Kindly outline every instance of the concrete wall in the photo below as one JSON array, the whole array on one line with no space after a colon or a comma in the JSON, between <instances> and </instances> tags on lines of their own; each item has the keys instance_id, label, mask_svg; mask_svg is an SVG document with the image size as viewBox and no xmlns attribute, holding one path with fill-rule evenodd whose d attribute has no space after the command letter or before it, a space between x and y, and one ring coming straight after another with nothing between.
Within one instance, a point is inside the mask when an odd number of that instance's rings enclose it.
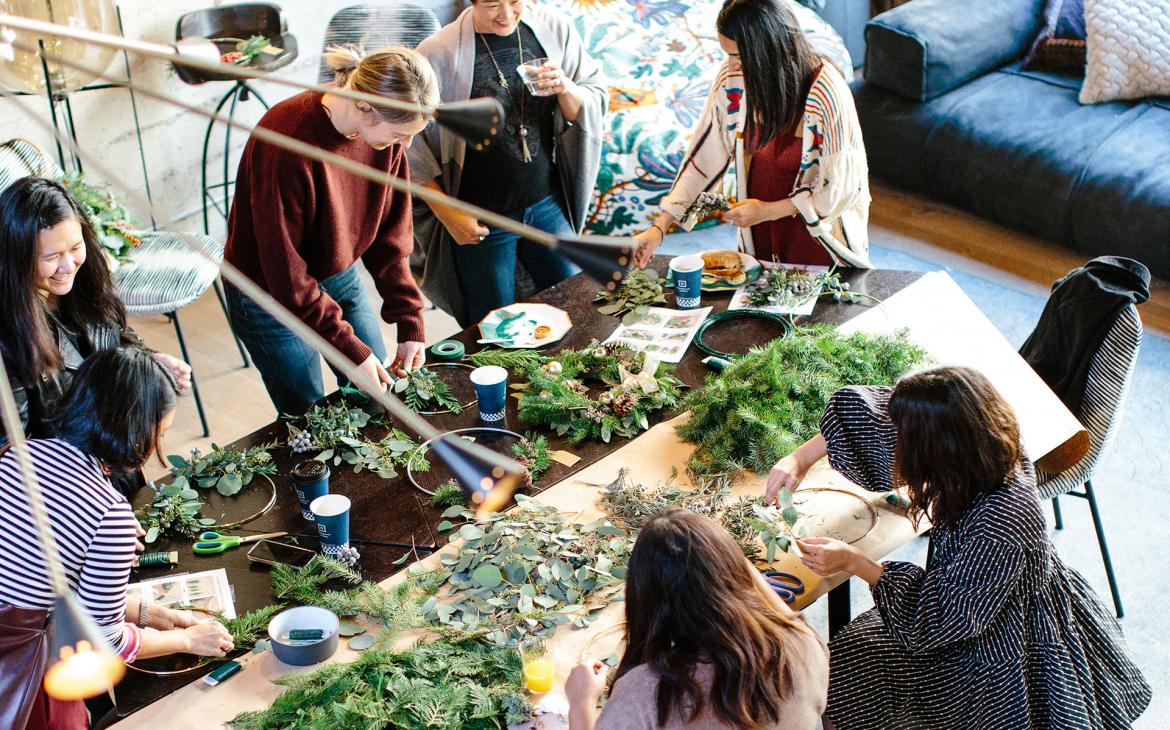
<instances>
[{"instance_id":1,"label":"concrete wall","mask_svg":"<svg viewBox=\"0 0 1170 730\"><path fill-rule=\"evenodd\" d=\"M137 104L155 206L174 221L168 226L175 230L201 231L200 184L200 151L208 121L193 114L138 95ZM144 189L129 95L124 89L78 92L71 96L79 143L117 176L113 189L127 187L140 191ZM325 29L331 16L339 9L355 3L344 1L286 0L282 3L290 32L296 37L300 51L294 63L277 72L282 76L315 83ZM120 4L126 37L162 43L173 42L176 21L183 13L208 6L208 0L124 0ZM222 95L230 88L230 82L214 82L194 87L179 81L167 63L131 56L130 69L134 82L211 112ZM25 137L55 153L52 136L18 107L22 105L42 121L49 121L48 103L44 97L24 97L19 100L0 99L0 138ZM217 125L212 137L209 178L212 182L222 179L224 156L222 125ZM255 86L270 104L296 93L295 89L261 81ZM434 8L442 23L456 12L460 0L413 0L418 4ZM259 119L264 109L254 100L238 106L236 118L250 125ZM234 131L228 163L232 178L247 135ZM212 213L211 233L222 238L225 228L223 218ZM110 66L108 73L125 79L121 55ZM91 168L86 177L107 183ZM228 3L210 2L214 7Z\"/></svg>"}]
</instances>

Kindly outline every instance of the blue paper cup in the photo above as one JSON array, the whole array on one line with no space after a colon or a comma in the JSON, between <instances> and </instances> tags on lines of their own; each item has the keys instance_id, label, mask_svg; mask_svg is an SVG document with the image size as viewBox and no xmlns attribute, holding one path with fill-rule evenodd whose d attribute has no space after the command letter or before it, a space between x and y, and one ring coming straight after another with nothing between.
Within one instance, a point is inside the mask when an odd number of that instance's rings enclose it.
<instances>
[{"instance_id":1,"label":"blue paper cup","mask_svg":"<svg viewBox=\"0 0 1170 730\"><path fill-rule=\"evenodd\" d=\"M474 369L470 376L471 381L474 385L478 402L478 407L481 420L488 423L495 423L503 420L505 416L507 370L499 366L483 366Z\"/></svg>"},{"instance_id":2,"label":"blue paper cup","mask_svg":"<svg viewBox=\"0 0 1170 730\"><path fill-rule=\"evenodd\" d=\"M349 521L351 502L347 497L337 494L327 494L312 501L310 509L314 516L323 553L335 557L340 556L343 549L349 549Z\"/></svg>"},{"instance_id":3,"label":"blue paper cup","mask_svg":"<svg viewBox=\"0 0 1170 730\"><path fill-rule=\"evenodd\" d=\"M690 309L699 308L701 301L701 291L703 260L699 255L684 255L673 258L669 264L674 284L676 306L680 309Z\"/></svg>"},{"instance_id":4,"label":"blue paper cup","mask_svg":"<svg viewBox=\"0 0 1170 730\"><path fill-rule=\"evenodd\" d=\"M330 470L324 462L314 460L301 461L294 466L291 472L291 479L298 498L304 520L314 521L314 517L310 509L311 503L317 498L328 494L329 488Z\"/></svg>"}]
</instances>

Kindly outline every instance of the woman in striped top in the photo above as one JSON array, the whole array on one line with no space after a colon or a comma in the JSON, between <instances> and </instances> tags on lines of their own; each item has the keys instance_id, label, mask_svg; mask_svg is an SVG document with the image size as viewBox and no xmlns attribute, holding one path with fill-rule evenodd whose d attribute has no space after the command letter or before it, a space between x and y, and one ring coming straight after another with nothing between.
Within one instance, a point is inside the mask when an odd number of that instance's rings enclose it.
<instances>
[{"instance_id":1,"label":"woman in striped top","mask_svg":"<svg viewBox=\"0 0 1170 730\"><path fill-rule=\"evenodd\" d=\"M177 389L172 376L148 350L123 346L90 356L77 372L50 425L55 437L28 441L31 461L44 496L47 514L68 582L111 645L126 661L178 652L220 657L233 646L229 633L217 622L196 623L188 612L139 605L137 600L127 600L126 590L139 527L128 502L110 484L110 475L139 469L158 448L159 440L173 421ZM16 456L9 448L0 459L0 560L0 603L20 608L46 610L53 604L53 591L42 548L30 512ZM58 714L61 708L53 710L42 700L40 712Z\"/></svg>"},{"instance_id":2,"label":"woman in striped top","mask_svg":"<svg viewBox=\"0 0 1170 730\"><path fill-rule=\"evenodd\" d=\"M636 236L638 264L644 266L674 222L688 230L698 221L685 213L703 192L722 193L724 176L734 168L737 201L721 218L738 228L739 249L759 259L794 264L833 264L869 268L867 224L870 198L866 155L851 92L842 72L815 51L814 40L802 30L786 0L726 0L716 21L719 41L728 58L714 80L688 152L652 226Z\"/></svg>"},{"instance_id":3,"label":"woman in striped top","mask_svg":"<svg viewBox=\"0 0 1170 730\"><path fill-rule=\"evenodd\" d=\"M970 369L949 366L905 376L894 388L855 386L839 390L828 402L819 434L773 467L765 497L772 500L781 488L795 488L811 465L827 453L831 466L866 489L883 490L906 484L913 517L930 518L935 552L925 570L911 563L890 561L880 565L849 544L825 538L801 540L805 565L819 574L850 573L869 583L876 606L853 621L831 641L831 673L827 716L837 730L919 728L1129 728L1151 700L1151 688L1126 654L1119 626L1082 577L1061 562L1049 540L1037 497L1033 467L1022 451L1015 414L986 378Z\"/></svg>"}]
</instances>

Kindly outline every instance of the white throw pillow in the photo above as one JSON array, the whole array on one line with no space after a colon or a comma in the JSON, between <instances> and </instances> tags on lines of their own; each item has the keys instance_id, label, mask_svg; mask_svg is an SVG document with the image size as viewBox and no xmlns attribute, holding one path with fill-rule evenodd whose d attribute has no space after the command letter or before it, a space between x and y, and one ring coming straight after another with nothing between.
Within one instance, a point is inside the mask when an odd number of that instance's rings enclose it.
<instances>
[{"instance_id":1,"label":"white throw pillow","mask_svg":"<svg viewBox=\"0 0 1170 730\"><path fill-rule=\"evenodd\" d=\"M1170 0L1084 0L1087 37L1087 57L1086 76L1078 98L1082 104L1157 96L1170 96Z\"/></svg>"}]
</instances>

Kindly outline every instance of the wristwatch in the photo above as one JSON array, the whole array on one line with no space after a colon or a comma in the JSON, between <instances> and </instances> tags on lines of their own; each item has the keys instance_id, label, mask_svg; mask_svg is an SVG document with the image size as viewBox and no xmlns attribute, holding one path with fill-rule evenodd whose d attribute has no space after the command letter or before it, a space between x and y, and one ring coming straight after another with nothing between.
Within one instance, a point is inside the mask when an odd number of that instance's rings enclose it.
<instances>
[{"instance_id":1,"label":"wristwatch","mask_svg":"<svg viewBox=\"0 0 1170 730\"><path fill-rule=\"evenodd\" d=\"M147 628L150 615L150 605L147 601L140 599L139 603L138 618L137 624L141 628Z\"/></svg>"}]
</instances>

